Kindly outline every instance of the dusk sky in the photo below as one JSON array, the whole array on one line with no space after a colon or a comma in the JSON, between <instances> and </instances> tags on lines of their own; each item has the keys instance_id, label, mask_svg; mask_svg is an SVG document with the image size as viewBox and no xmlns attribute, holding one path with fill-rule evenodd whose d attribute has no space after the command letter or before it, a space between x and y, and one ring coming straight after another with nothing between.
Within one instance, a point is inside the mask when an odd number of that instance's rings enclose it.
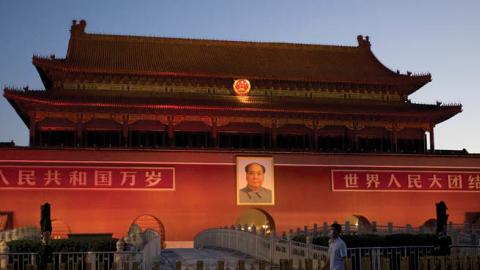
<instances>
[{"instance_id":1,"label":"dusk sky","mask_svg":"<svg viewBox=\"0 0 480 270\"><path fill-rule=\"evenodd\" d=\"M244 0L138 1L114 0L80 1L58 0L31 1L21 0L0 0L0 87L23 87L28 85L30 89L45 89L31 61L34 54L45 56L54 54L59 58L65 57L70 34L69 30L72 19L88 21L86 31L92 33L232 40L344 45L357 46L356 35L368 35L372 44L372 50L379 60L390 69L418 73L430 72L433 80L410 97L415 103L434 103L438 100L444 103L462 103L464 112L438 125L435 130L436 149L466 149L471 153L480 153L480 90L478 86L480 78L480 0L458 1L405 1L367 1L363 0L345 1ZM14 141L18 145L28 145L28 129L3 96L0 100L0 141Z\"/></svg>"}]
</instances>

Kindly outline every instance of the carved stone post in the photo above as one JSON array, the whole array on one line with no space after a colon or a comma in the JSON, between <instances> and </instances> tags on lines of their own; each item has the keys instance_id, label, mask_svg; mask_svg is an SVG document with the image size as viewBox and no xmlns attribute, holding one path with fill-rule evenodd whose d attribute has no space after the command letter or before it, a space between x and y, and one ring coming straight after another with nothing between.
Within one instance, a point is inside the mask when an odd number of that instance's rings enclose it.
<instances>
[{"instance_id":1,"label":"carved stone post","mask_svg":"<svg viewBox=\"0 0 480 270\"><path fill-rule=\"evenodd\" d=\"M88 252L86 257L86 261L90 266L89 270L96 270L96 257L95 253L91 252ZM88 267L87 268L88 270Z\"/></svg>"},{"instance_id":2,"label":"carved stone post","mask_svg":"<svg viewBox=\"0 0 480 270\"><path fill-rule=\"evenodd\" d=\"M225 262L220 260L218 260L217 263L217 270L225 270Z\"/></svg>"},{"instance_id":3,"label":"carved stone post","mask_svg":"<svg viewBox=\"0 0 480 270\"><path fill-rule=\"evenodd\" d=\"M245 270L245 261L243 260L239 260L238 263L237 269L240 270Z\"/></svg>"},{"instance_id":4,"label":"carved stone post","mask_svg":"<svg viewBox=\"0 0 480 270\"><path fill-rule=\"evenodd\" d=\"M328 235L329 227L329 226L327 222L323 222L322 235Z\"/></svg>"},{"instance_id":5,"label":"carved stone post","mask_svg":"<svg viewBox=\"0 0 480 270\"><path fill-rule=\"evenodd\" d=\"M1 240L0 243L0 270L6 270L8 265L8 258L9 248L5 241Z\"/></svg>"},{"instance_id":6,"label":"carved stone post","mask_svg":"<svg viewBox=\"0 0 480 270\"><path fill-rule=\"evenodd\" d=\"M393 232L393 224L392 222L388 222L387 226L387 230L388 234L392 234Z\"/></svg>"},{"instance_id":7,"label":"carved stone post","mask_svg":"<svg viewBox=\"0 0 480 270\"><path fill-rule=\"evenodd\" d=\"M344 229L345 234L350 234L351 228L350 223L351 222L347 220L346 222L345 220Z\"/></svg>"},{"instance_id":8,"label":"carved stone post","mask_svg":"<svg viewBox=\"0 0 480 270\"><path fill-rule=\"evenodd\" d=\"M116 242L116 251L114 257L115 270L123 270L124 255L123 253L125 246L125 242L120 238L121 239Z\"/></svg>"},{"instance_id":9,"label":"carved stone post","mask_svg":"<svg viewBox=\"0 0 480 270\"><path fill-rule=\"evenodd\" d=\"M202 260L198 260L196 264L196 270L204 270L204 262Z\"/></svg>"}]
</instances>

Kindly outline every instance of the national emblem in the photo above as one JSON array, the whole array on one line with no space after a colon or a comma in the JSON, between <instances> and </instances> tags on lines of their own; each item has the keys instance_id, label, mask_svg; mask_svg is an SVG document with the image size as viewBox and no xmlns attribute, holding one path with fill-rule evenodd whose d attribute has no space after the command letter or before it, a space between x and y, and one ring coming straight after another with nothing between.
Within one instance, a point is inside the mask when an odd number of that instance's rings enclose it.
<instances>
[{"instance_id":1,"label":"national emblem","mask_svg":"<svg viewBox=\"0 0 480 270\"><path fill-rule=\"evenodd\" d=\"M234 81L233 85L233 89L236 95L243 96L249 95L248 94L251 88L251 86L250 82L246 79L238 79Z\"/></svg>"}]
</instances>

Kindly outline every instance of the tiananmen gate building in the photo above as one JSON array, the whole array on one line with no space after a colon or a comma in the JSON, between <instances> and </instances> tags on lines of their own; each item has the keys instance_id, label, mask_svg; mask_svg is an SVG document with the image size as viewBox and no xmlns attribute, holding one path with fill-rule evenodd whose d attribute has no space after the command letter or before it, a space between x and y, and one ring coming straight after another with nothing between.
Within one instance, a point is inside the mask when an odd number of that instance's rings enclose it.
<instances>
[{"instance_id":1,"label":"tiananmen gate building","mask_svg":"<svg viewBox=\"0 0 480 270\"><path fill-rule=\"evenodd\" d=\"M358 46L340 46L186 39L95 34L85 32L86 21L72 23L66 58L33 56L33 61L46 90L17 89L5 88L4 95L30 130L30 147L0 147L0 212L9 213L15 227L39 223L39 205L47 201L52 205L52 218L59 221L73 233L112 233L117 237L125 235L132 221L148 217L164 228L167 241L191 241L197 232L208 228L235 224L245 211L256 209L267 216L269 226L279 232L325 221L342 221L351 215L360 215L378 223L412 224L417 227L435 216L435 203L444 200L448 206L449 221L463 223L468 213L480 212L480 156L462 151L439 151L434 148L434 127L462 111L460 104L416 104L409 99L410 95L432 80L430 74L395 73L383 65L372 52L369 37L358 36ZM262 192L248 189L248 175L253 163L262 168Z\"/></svg>"}]
</instances>

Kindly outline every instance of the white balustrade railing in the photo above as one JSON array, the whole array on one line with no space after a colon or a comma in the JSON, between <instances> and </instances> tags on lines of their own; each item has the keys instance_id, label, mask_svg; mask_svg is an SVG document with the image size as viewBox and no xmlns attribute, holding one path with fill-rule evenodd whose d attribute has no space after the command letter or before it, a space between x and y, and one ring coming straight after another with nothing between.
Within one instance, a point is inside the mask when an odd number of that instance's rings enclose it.
<instances>
[{"instance_id":1,"label":"white balustrade railing","mask_svg":"<svg viewBox=\"0 0 480 270\"><path fill-rule=\"evenodd\" d=\"M451 253L449 253L453 256L470 256L468 257L476 256L480 256L480 245L476 246L453 246L451 249Z\"/></svg>"},{"instance_id":2,"label":"white balustrade railing","mask_svg":"<svg viewBox=\"0 0 480 270\"><path fill-rule=\"evenodd\" d=\"M161 253L161 242L160 235L154 231L152 230L147 230L145 233L145 238L147 242L143 247L142 251L143 255L143 269L148 269L146 270L152 269L154 263L159 257Z\"/></svg>"},{"instance_id":3,"label":"white balustrade railing","mask_svg":"<svg viewBox=\"0 0 480 270\"><path fill-rule=\"evenodd\" d=\"M53 260L52 264L54 269L75 270L82 270L87 269L92 270L115 269L121 270L130 269L135 269L148 270L152 269L154 264L159 258L161 251L161 244L160 237L156 232L147 230L143 236L144 241L138 250L130 251L124 251L125 242L121 241L117 241L117 251L105 252L53 252L52 256ZM15 270L23 270L28 269L28 265L37 266L39 262L38 253L25 253L9 252L9 248L4 241L0 241L0 270L12 269Z\"/></svg>"},{"instance_id":4,"label":"white balustrade railing","mask_svg":"<svg viewBox=\"0 0 480 270\"><path fill-rule=\"evenodd\" d=\"M137 264L139 269L147 269L142 266L142 252L55 252L52 254L53 264L52 262L53 269L78 270L90 269L91 270L116 269L122 269L127 263L130 270L134 264ZM0 253L0 270L10 269L17 270L22 270L27 269L29 265L34 266L38 266L39 260L37 253L16 253ZM122 258L121 264L114 267L115 259L119 257Z\"/></svg>"},{"instance_id":5,"label":"white balustrade railing","mask_svg":"<svg viewBox=\"0 0 480 270\"><path fill-rule=\"evenodd\" d=\"M342 233L345 235L371 234L382 235L399 234L403 233L410 234L432 234L436 233L436 228L422 226L418 227L415 227L410 224L404 226L394 225L391 221L385 225L379 225L374 221L369 224L352 224L347 220L342 226ZM451 238L454 245L480 245L480 225L468 224L457 224L449 223L447 226L447 233ZM312 229L304 226L303 230L297 227L296 232L290 229L289 235L305 235L312 236L327 235L329 230L329 223L324 222L322 226L320 227L316 224L314 224Z\"/></svg>"},{"instance_id":6,"label":"white balustrade railing","mask_svg":"<svg viewBox=\"0 0 480 270\"><path fill-rule=\"evenodd\" d=\"M4 231L0 231L0 241L4 241L7 242L15 240L23 240L28 239L35 240L39 240L40 238L41 233L39 229L35 227L31 226L27 226L23 227L19 227L14 229Z\"/></svg>"},{"instance_id":7,"label":"white balustrade railing","mask_svg":"<svg viewBox=\"0 0 480 270\"><path fill-rule=\"evenodd\" d=\"M293 259L294 268L301 268L300 264L307 258L313 259L315 269L320 261L325 261L328 248L284 239L277 239L273 234L269 235L252 233L246 230L224 229L210 229L202 232L197 235L194 240L194 244L195 248L204 248L211 247L228 249L238 251L263 261L278 265L282 259Z\"/></svg>"},{"instance_id":8,"label":"white balustrade railing","mask_svg":"<svg viewBox=\"0 0 480 270\"><path fill-rule=\"evenodd\" d=\"M313 269L318 269L323 266L326 261L329 248L308 243L310 239L308 238L306 243L290 240L290 234L284 239L275 238L274 233L267 235L263 233L256 233L255 230L249 231L245 228L238 227L230 229L226 228L210 229L203 231L196 236L194 240L194 244L195 248L223 248L238 251L251 256L256 259L270 263L274 265L279 265L281 260L285 259L292 261L294 269L306 269L305 263L305 259L311 259ZM360 270L365 267L372 270L391 269L400 269L407 266L413 269L420 269L419 263L426 258L430 258L435 255L436 250L434 246L403 246L401 247L378 247L348 248L348 261L351 265L351 269L355 269ZM451 256L480 256L480 246L452 246L451 251ZM369 266L364 266L367 262Z\"/></svg>"},{"instance_id":9,"label":"white balustrade railing","mask_svg":"<svg viewBox=\"0 0 480 270\"><path fill-rule=\"evenodd\" d=\"M341 224L343 229L343 234L376 234L383 235L403 233L415 234L430 233L436 233L436 228L422 226L416 227L410 224L403 225L393 224L391 221L386 224L378 224L374 221L369 224L357 223L359 224L353 224L347 221L345 223ZM457 224L449 223L447 226L447 233L450 235L455 235L459 234L480 236L480 225L464 223L466 224ZM329 228L329 223L325 222L320 228L317 224L313 224L313 228L308 229L306 225L303 229L297 228L297 232L301 233L327 235Z\"/></svg>"},{"instance_id":10,"label":"white balustrade railing","mask_svg":"<svg viewBox=\"0 0 480 270\"><path fill-rule=\"evenodd\" d=\"M365 263L364 259L368 260L372 270L379 270L383 268L382 265L385 259L388 259L388 269L401 269L401 260L404 259L411 269L419 269L419 257L433 256L434 247L430 246L406 246L404 247L376 247L354 248L347 249L348 257L352 265L352 269L362 269L362 263Z\"/></svg>"}]
</instances>

